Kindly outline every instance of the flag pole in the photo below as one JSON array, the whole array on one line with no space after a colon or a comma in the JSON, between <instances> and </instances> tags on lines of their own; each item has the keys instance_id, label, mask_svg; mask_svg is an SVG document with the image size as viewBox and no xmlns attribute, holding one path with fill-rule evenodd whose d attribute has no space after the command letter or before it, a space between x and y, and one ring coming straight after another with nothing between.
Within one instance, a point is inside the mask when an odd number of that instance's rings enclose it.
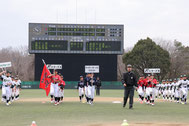
<instances>
[{"instance_id":1,"label":"flag pole","mask_svg":"<svg viewBox=\"0 0 189 126\"><path fill-rule=\"evenodd\" d=\"M46 65L45 61L46 60L42 59L43 64ZM50 70L47 68L50 73L51 74Z\"/></svg>"}]
</instances>

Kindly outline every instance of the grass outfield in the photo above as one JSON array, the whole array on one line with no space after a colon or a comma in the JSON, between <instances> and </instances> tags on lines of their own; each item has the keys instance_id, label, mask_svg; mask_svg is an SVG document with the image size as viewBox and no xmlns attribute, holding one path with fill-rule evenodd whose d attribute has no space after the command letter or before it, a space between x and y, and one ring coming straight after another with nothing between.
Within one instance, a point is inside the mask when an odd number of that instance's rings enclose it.
<instances>
[{"instance_id":1,"label":"grass outfield","mask_svg":"<svg viewBox=\"0 0 189 126\"><path fill-rule=\"evenodd\" d=\"M29 126L34 119L38 126L81 126L85 125L100 126L105 126L102 124L117 124L118 126L122 123L123 119L127 119L129 123L133 124L142 123L162 123L175 124L173 123L181 124L186 123L184 124L189 124L189 104L183 105L175 103L165 102L156 102L156 106L151 106L135 102L134 106L134 110L129 110L128 107L124 109L122 108L122 104L114 104L111 102L95 102L93 106L88 105L80 103L76 101L67 101L62 104L58 106L54 106L49 102L42 103L42 101L31 102L17 101L12 104L12 105L7 107L4 103L0 102L0 126ZM42 98L40 99L46 98L44 90L22 90L21 95L21 99ZM101 97L111 97L122 98L123 94L123 90L101 90ZM65 90L65 98L74 97L78 97L78 92L75 90Z\"/></svg>"}]
</instances>

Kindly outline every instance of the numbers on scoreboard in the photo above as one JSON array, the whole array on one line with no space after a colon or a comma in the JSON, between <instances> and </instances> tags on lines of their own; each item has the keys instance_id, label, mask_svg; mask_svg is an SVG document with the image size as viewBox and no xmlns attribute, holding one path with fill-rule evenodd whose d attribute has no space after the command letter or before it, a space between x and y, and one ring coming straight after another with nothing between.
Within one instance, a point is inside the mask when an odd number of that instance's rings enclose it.
<instances>
[{"instance_id":1,"label":"numbers on scoreboard","mask_svg":"<svg viewBox=\"0 0 189 126\"><path fill-rule=\"evenodd\" d=\"M105 41L101 42L97 41L89 41L91 42L87 42L86 45L86 51L120 51L121 47L121 41Z\"/></svg>"},{"instance_id":2,"label":"numbers on scoreboard","mask_svg":"<svg viewBox=\"0 0 189 126\"><path fill-rule=\"evenodd\" d=\"M70 42L70 50L73 51L83 51L83 42Z\"/></svg>"},{"instance_id":3,"label":"numbers on scoreboard","mask_svg":"<svg viewBox=\"0 0 189 126\"><path fill-rule=\"evenodd\" d=\"M98 29L92 28L57 28L49 27L48 30L48 35L51 36L105 36L105 29L96 28Z\"/></svg>"},{"instance_id":4,"label":"numbers on scoreboard","mask_svg":"<svg viewBox=\"0 0 189 126\"><path fill-rule=\"evenodd\" d=\"M35 40L37 41L32 41L32 45L31 46L32 50L65 50L69 49L67 48L68 46L68 42L66 41L56 41L46 40L48 41L42 40Z\"/></svg>"}]
</instances>

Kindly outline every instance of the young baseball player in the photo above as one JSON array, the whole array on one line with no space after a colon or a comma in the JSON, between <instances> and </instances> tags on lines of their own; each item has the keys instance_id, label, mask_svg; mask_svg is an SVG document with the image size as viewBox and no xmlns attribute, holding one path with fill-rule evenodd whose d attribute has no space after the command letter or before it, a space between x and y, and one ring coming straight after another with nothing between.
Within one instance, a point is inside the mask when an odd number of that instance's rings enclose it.
<instances>
[{"instance_id":1,"label":"young baseball player","mask_svg":"<svg viewBox=\"0 0 189 126\"><path fill-rule=\"evenodd\" d=\"M88 87L90 79L90 74L87 74L84 81L84 87L85 95L87 103L89 103L88 91Z\"/></svg>"},{"instance_id":2,"label":"young baseball player","mask_svg":"<svg viewBox=\"0 0 189 126\"><path fill-rule=\"evenodd\" d=\"M59 85L59 92L58 103L59 105L59 101L61 104L63 101L64 96L64 92L65 84L66 86L64 79L63 81L63 77L64 76L60 75L61 79Z\"/></svg>"},{"instance_id":3,"label":"young baseball player","mask_svg":"<svg viewBox=\"0 0 189 126\"><path fill-rule=\"evenodd\" d=\"M138 82L137 81L138 85L138 90L137 91L139 95L139 99L141 104L143 104L144 96L144 92L145 80L144 76L141 76Z\"/></svg>"},{"instance_id":4,"label":"young baseball player","mask_svg":"<svg viewBox=\"0 0 189 126\"><path fill-rule=\"evenodd\" d=\"M59 75L58 76L58 71L56 70L53 71L55 72L47 77L51 78L51 93L50 91L51 95L51 103L53 101L53 97L54 95L55 105L59 105L56 103L58 103L59 89L58 84L60 83L61 79Z\"/></svg>"},{"instance_id":5,"label":"young baseball player","mask_svg":"<svg viewBox=\"0 0 189 126\"><path fill-rule=\"evenodd\" d=\"M146 85L146 104L150 104L150 96L151 90L152 90L150 86L151 82L151 80L150 75L148 75L145 82L146 82L145 87Z\"/></svg>"},{"instance_id":6,"label":"young baseball player","mask_svg":"<svg viewBox=\"0 0 189 126\"><path fill-rule=\"evenodd\" d=\"M179 86L176 78L174 80L174 98L175 102L179 103L179 98L180 94L179 90Z\"/></svg>"},{"instance_id":7,"label":"young baseball player","mask_svg":"<svg viewBox=\"0 0 189 126\"><path fill-rule=\"evenodd\" d=\"M171 101L172 99L172 87L171 89L172 85L172 79L169 79L168 86L169 87L168 90L168 100Z\"/></svg>"},{"instance_id":8,"label":"young baseball player","mask_svg":"<svg viewBox=\"0 0 189 126\"><path fill-rule=\"evenodd\" d=\"M16 77L15 80L15 100L18 100L20 96L21 84L21 83L20 79Z\"/></svg>"},{"instance_id":9,"label":"young baseball player","mask_svg":"<svg viewBox=\"0 0 189 126\"><path fill-rule=\"evenodd\" d=\"M181 98L182 102L180 103L185 104L186 104L188 92L188 88L187 88L189 84L189 80L188 82L186 75L183 75L183 80L180 81L179 84L181 88Z\"/></svg>"},{"instance_id":10,"label":"young baseball player","mask_svg":"<svg viewBox=\"0 0 189 126\"><path fill-rule=\"evenodd\" d=\"M12 75L11 79L12 77L12 85L10 87L11 96L11 100L9 101L13 102L15 98L15 94L16 90L15 91L16 87L15 83L15 79Z\"/></svg>"},{"instance_id":11,"label":"young baseball player","mask_svg":"<svg viewBox=\"0 0 189 126\"><path fill-rule=\"evenodd\" d=\"M160 86L160 85L158 80L155 88L154 87L155 93L155 98L157 99L159 94Z\"/></svg>"},{"instance_id":12,"label":"young baseball player","mask_svg":"<svg viewBox=\"0 0 189 126\"><path fill-rule=\"evenodd\" d=\"M4 71L0 73L0 75L3 79L3 83L4 89L2 90L5 90L1 93L3 93L3 96L6 96L6 104L7 106L11 104L10 100L11 96L10 87L12 84L11 72L9 71Z\"/></svg>"},{"instance_id":13,"label":"young baseball player","mask_svg":"<svg viewBox=\"0 0 189 126\"><path fill-rule=\"evenodd\" d=\"M94 74L90 74L90 78L88 88L88 94L89 100L89 104L93 105L94 98L95 92L96 78L95 79Z\"/></svg>"},{"instance_id":14,"label":"young baseball player","mask_svg":"<svg viewBox=\"0 0 189 126\"><path fill-rule=\"evenodd\" d=\"M155 102L155 90L157 82L157 81L152 74L150 78L151 78L151 81L150 86L152 91L150 93L151 98L150 96L151 100L150 101L151 105L156 105L154 104Z\"/></svg>"},{"instance_id":15,"label":"young baseball player","mask_svg":"<svg viewBox=\"0 0 189 126\"><path fill-rule=\"evenodd\" d=\"M78 83L77 88L79 92L79 97L81 103L84 96L84 81L83 76L80 76L80 81Z\"/></svg>"},{"instance_id":16,"label":"young baseball player","mask_svg":"<svg viewBox=\"0 0 189 126\"><path fill-rule=\"evenodd\" d=\"M172 81L170 89L171 91L171 102L174 101L175 101L175 89L174 89L176 82L175 84L175 80L173 81Z\"/></svg>"},{"instance_id":17,"label":"young baseball player","mask_svg":"<svg viewBox=\"0 0 189 126\"><path fill-rule=\"evenodd\" d=\"M166 88L167 90L167 85L165 80L162 80L163 83L162 84L163 97L164 100L166 100L167 95L167 91Z\"/></svg>"}]
</instances>

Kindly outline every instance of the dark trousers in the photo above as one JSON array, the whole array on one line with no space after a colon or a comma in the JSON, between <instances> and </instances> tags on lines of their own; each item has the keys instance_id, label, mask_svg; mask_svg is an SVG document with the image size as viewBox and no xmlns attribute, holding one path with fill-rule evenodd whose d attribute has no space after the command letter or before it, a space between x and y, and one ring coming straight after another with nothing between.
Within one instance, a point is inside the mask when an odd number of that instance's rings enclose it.
<instances>
[{"instance_id":1,"label":"dark trousers","mask_svg":"<svg viewBox=\"0 0 189 126\"><path fill-rule=\"evenodd\" d=\"M129 106L132 107L133 105L134 89L133 87L125 87L124 92L124 101L123 105L125 106L127 104L127 100L129 96Z\"/></svg>"},{"instance_id":2,"label":"dark trousers","mask_svg":"<svg viewBox=\"0 0 189 126\"><path fill-rule=\"evenodd\" d=\"M96 90L96 95L100 95L100 87L97 87Z\"/></svg>"}]
</instances>

